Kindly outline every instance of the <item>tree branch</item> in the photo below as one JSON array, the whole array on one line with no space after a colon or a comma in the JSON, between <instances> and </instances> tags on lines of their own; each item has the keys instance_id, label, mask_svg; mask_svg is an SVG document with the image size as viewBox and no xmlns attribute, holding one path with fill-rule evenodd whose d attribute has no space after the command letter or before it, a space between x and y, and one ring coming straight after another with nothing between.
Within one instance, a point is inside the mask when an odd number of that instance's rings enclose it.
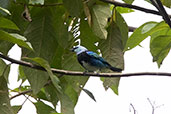
<instances>
[{"instance_id":1,"label":"tree branch","mask_svg":"<svg viewBox=\"0 0 171 114\"><path fill-rule=\"evenodd\" d=\"M131 73L94 73L90 72L86 73L82 72L72 71L57 69L51 68L52 72L58 74L64 75L77 76L86 76L101 77L107 77L111 78L116 77L125 77L140 76L148 76L146 75L155 76L171 76L171 73L159 72L147 72ZM29 67L33 69L38 70L46 71L43 67L36 65L33 64L28 62L16 60L6 56L0 53L0 58L10 61L12 63L18 64L24 66Z\"/></svg>"},{"instance_id":2,"label":"tree branch","mask_svg":"<svg viewBox=\"0 0 171 114\"><path fill-rule=\"evenodd\" d=\"M163 6L160 0L151 0L152 4L157 8L160 14L163 18L164 20L170 27L171 29L171 22L169 16Z\"/></svg>"},{"instance_id":3,"label":"tree branch","mask_svg":"<svg viewBox=\"0 0 171 114\"><path fill-rule=\"evenodd\" d=\"M129 4L123 3L118 2L109 0L100 0L100 1L112 4L116 6L124 7L133 9L141 11L147 13L149 13L161 16L163 16L157 11L145 8L138 6ZM171 18L171 15L168 16Z\"/></svg>"}]
</instances>

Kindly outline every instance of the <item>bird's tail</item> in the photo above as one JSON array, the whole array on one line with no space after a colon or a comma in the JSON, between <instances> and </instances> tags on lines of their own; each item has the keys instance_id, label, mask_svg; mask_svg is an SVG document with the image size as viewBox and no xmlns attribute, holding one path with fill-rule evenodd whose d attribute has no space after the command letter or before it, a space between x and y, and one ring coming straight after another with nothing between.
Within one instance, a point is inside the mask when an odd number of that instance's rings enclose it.
<instances>
[{"instance_id":1,"label":"bird's tail","mask_svg":"<svg viewBox=\"0 0 171 114\"><path fill-rule=\"evenodd\" d=\"M111 66L109 67L110 69L111 70L115 72L121 72L123 70L119 68L116 68Z\"/></svg>"}]
</instances>

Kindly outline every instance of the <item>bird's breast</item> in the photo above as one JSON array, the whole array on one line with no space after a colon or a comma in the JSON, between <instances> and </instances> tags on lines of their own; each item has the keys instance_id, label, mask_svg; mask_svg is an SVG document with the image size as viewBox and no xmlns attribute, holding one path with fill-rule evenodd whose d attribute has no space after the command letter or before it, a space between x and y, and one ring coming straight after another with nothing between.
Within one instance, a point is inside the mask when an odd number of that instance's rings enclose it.
<instances>
[{"instance_id":1,"label":"bird's breast","mask_svg":"<svg viewBox=\"0 0 171 114\"><path fill-rule=\"evenodd\" d=\"M94 71L98 70L98 68L89 64L88 62L82 61L82 63L83 67L89 71Z\"/></svg>"}]
</instances>

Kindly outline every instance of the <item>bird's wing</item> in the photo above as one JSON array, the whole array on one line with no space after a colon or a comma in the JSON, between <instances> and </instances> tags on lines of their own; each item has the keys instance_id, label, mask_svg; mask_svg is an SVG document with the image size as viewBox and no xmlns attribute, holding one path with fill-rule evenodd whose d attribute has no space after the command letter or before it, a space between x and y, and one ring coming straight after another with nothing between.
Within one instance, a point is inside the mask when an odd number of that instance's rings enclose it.
<instances>
[{"instance_id":1,"label":"bird's wing","mask_svg":"<svg viewBox=\"0 0 171 114\"><path fill-rule=\"evenodd\" d=\"M87 51L86 53L93 58L97 59L104 63L108 63L103 59L105 58L103 58L96 53L91 51Z\"/></svg>"}]
</instances>

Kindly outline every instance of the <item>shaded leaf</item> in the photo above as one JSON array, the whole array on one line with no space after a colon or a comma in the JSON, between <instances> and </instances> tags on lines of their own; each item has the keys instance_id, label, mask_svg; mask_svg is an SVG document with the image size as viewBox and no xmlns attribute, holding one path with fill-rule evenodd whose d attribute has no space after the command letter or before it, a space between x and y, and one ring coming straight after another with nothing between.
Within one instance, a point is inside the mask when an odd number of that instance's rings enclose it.
<instances>
[{"instance_id":1,"label":"shaded leaf","mask_svg":"<svg viewBox=\"0 0 171 114\"><path fill-rule=\"evenodd\" d=\"M3 17L0 17L0 28L4 28L8 29L19 30L19 29L16 25L15 23L10 20Z\"/></svg>"},{"instance_id":2,"label":"shaded leaf","mask_svg":"<svg viewBox=\"0 0 171 114\"><path fill-rule=\"evenodd\" d=\"M75 114L74 109L74 105L72 101L66 94L63 94L59 96L59 97L61 104L61 110L62 114Z\"/></svg>"},{"instance_id":3,"label":"shaded leaf","mask_svg":"<svg viewBox=\"0 0 171 114\"><path fill-rule=\"evenodd\" d=\"M48 100L49 101L53 104L53 105L55 108L59 100L58 95L59 93L56 89L53 84L49 84L49 85L45 87L45 93Z\"/></svg>"},{"instance_id":4,"label":"shaded leaf","mask_svg":"<svg viewBox=\"0 0 171 114\"><path fill-rule=\"evenodd\" d=\"M97 51L97 46L96 48L95 44L99 39L93 32L91 28L89 26L87 20L83 19L81 19L80 26L80 36L79 36L81 40L81 45L86 46L86 48L87 48L93 51Z\"/></svg>"},{"instance_id":5,"label":"shaded leaf","mask_svg":"<svg viewBox=\"0 0 171 114\"><path fill-rule=\"evenodd\" d=\"M153 61L156 61L158 65L159 68L160 66L162 63L162 62L164 59L168 54L170 50L171 46L171 36L169 35L162 35L164 36L160 36L153 38L150 44L150 51L153 57Z\"/></svg>"},{"instance_id":6,"label":"shaded leaf","mask_svg":"<svg viewBox=\"0 0 171 114\"><path fill-rule=\"evenodd\" d=\"M123 42L122 44L123 39L118 26L117 26L115 22L112 22L109 27L108 30L108 38L105 40L100 41L99 46L103 56L113 67L115 67L119 68L124 69L124 65L123 50L124 46L123 48ZM117 94L118 94L118 87L120 78L106 78L103 80L103 84L106 90L107 89L108 89L110 86L112 90ZM107 71L110 72L112 71Z\"/></svg>"},{"instance_id":7,"label":"shaded leaf","mask_svg":"<svg viewBox=\"0 0 171 114\"><path fill-rule=\"evenodd\" d=\"M4 77L2 76L0 76L0 112L3 114L14 114L14 113L10 104L9 96L8 91L7 83Z\"/></svg>"},{"instance_id":8,"label":"shaded leaf","mask_svg":"<svg viewBox=\"0 0 171 114\"><path fill-rule=\"evenodd\" d=\"M82 89L86 94L96 102L96 100L93 94L92 95L92 91L91 93L90 91L86 89Z\"/></svg>"},{"instance_id":9,"label":"shaded leaf","mask_svg":"<svg viewBox=\"0 0 171 114\"><path fill-rule=\"evenodd\" d=\"M12 108L14 112L14 114L16 114L21 110L22 106L23 105L15 105L13 106L12 107Z\"/></svg>"},{"instance_id":10,"label":"shaded leaf","mask_svg":"<svg viewBox=\"0 0 171 114\"><path fill-rule=\"evenodd\" d=\"M106 27L107 29L107 23L108 19L111 15L110 5L109 7L109 5L105 5L101 4L103 5L95 5L93 6L91 11L92 15L92 28L95 35L102 39L106 39L107 37L107 32Z\"/></svg>"},{"instance_id":11,"label":"shaded leaf","mask_svg":"<svg viewBox=\"0 0 171 114\"><path fill-rule=\"evenodd\" d=\"M30 84L33 91L33 94L37 94L40 90L43 86L44 88L44 86L47 82L49 78L49 76L47 72L42 71L26 67L23 67L23 68L25 75L27 78Z\"/></svg>"},{"instance_id":12,"label":"shaded leaf","mask_svg":"<svg viewBox=\"0 0 171 114\"><path fill-rule=\"evenodd\" d=\"M5 55L7 55L8 51L11 49L14 44L11 43L7 41L0 40L0 52L1 52Z\"/></svg>"},{"instance_id":13,"label":"shaded leaf","mask_svg":"<svg viewBox=\"0 0 171 114\"><path fill-rule=\"evenodd\" d=\"M33 104L35 105L37 110L37 114L47 114L56 113L56 110L51 107L48 105L47 105L41 101L37 102Z\"/></svg>"},{"instance_id":14,"label":"shaded leaf","mask_svg":"<svg viewBox=\"0 0 171 114\"><path fill-rule=\"evenodd\" d=\"M82 0L63 0L64 5L72 17L73 16L77 16L77 17L82 13L83 9L83 5Z\"/></svg>"},{"instance_id":15,"label":"shaded leaf","mask_svg":"<svg viewBox=\"0 0 171 114\"><path fill-rule=\"evenodd\" d=\"M60 81L57 76L56 76L52 73L51 68L46 60L45 60L41 58L38 57L34 58L27 58L37 63L45 69L46 69L47 72L50 77L53 84L58 91L61 92L61 88L59 84L60 82Z\"/></svg>"},{"instance_id":16,"label":"shaded leaf","mask_svg":"<svg viewBox=\"0 0 171 114\"><path fill-rule=\"evenodd\" d=\"M26 38L18 34L10 34L4 31L0 30L0 40L2 40L7 41L12 43L17 44L20 46L24 47L30 50L34 50L33 49L30 43L29 42L25 42Z\"/></svg>"},{"instance_id":17,"label":"shaded leaf","mask_svg":"<svg viewBox=\"0 0 171 114\"><path fill-rule=\"evenodd\" d=\"M0 61L0 78L2 75L5 79L7 83L8 82L8 78L10 70L10 65L7 65L1 58Z\"/></svg>"}]
</instances>

